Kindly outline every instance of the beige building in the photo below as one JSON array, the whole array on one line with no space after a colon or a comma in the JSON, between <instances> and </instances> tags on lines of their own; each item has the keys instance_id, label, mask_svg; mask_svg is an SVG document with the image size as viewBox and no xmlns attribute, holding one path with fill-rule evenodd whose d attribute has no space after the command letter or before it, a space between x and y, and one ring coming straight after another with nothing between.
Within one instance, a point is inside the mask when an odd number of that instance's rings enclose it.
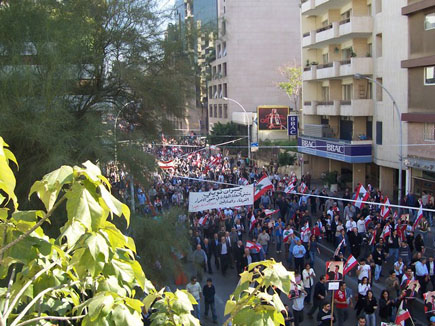
<instances>
[{"instance_id":1,"label":"beige building","mask_svg":"<svg viewBox=\"0 0 435 326\"><path fill-rule=\"evenodd\" d=\"M419 195L424 191L435 194L435 0L410 0L402 9L402 13L408 18L409 32L409 54L406 60L402 61L402 67L408 70L408 113L402 114L402 119L408 126L408 141L410 145L405 163L408 168L407 183L411 190Z\"/></svg>"},{"instance_id":2,"label":"beige building","mask_svg":"<svg viewBox=\"0 0 435 326\"><path fill-rule=\"evenodd\" d=\"M354 187L359 183L379 187L395 201L397 194L399 159L399 128L400 118L394 113L392 101L382 89L374 86L366 79L356 79L354 74L361 74L379 82L393 95L402 113L407 111L408 80L406 70L401 68L401 63L408 55L408 30L407 19L401 14L401 8L407 4L405 0L303 0L301 6L303 85L303 129L299 139L299 151L308 154L305 158L305 169L311 170L315 177L320 177L322 173L337 171L341 180ZM402 143L406 143L406 126Z\"/></svg>"},{"instance_id":3,"label":"beige building","mask_svg":"<svg viewBox=\"0 0 435 326\"><path fill-rule=\"evenodd\" d=\"M232 121L243 124L255 122L257 107L263 105L273 105L290 106L290 101L286 93L277 87L277 83L284 80L279 68L292 62L300 62L300 17L299 0L270 0L266 1L252 0L242 0L232 1L218 0L219 34L216 44L216 59L211 65L211 79L208 84L208 98L209 127L211 131L214 124L218 122L226 123ZM271 139L279 137L287 138L287 132L265 131L259 137ZM247 121L242 110L236 103L224 100L224 96L238 101L250 113ZM252 128L255 141L256 124Z\"/></svg>"}]
</instances>

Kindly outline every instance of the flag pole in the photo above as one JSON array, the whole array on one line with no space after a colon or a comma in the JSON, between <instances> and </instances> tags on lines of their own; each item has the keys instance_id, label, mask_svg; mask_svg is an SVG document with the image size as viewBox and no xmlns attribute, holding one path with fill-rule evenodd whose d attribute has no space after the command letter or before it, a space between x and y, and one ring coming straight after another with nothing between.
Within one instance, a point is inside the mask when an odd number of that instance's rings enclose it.
<instances>
[{"instance_id":1,"label":"flag pole","mask_svg":"<svg viewBox=\"0 0 435 326\"><path fill-rule=\"evenodd\" d=\"M410 318L409 318L411 321L413 326L415 326L415 324L412 318L411 314L410 313Z\"/></svg>"},{"instance_id":2,"label":"flag pole","mask_svg":"<svg viewBox=\"0 0 435 326\"><path fill-rule=\"evenodd\" d=\"M333 318L334 314L334 304L335 290L332 291L331 308L331 313L330 326L333 326L333 322L334 322Z\"/></svg>"}]
</instances>

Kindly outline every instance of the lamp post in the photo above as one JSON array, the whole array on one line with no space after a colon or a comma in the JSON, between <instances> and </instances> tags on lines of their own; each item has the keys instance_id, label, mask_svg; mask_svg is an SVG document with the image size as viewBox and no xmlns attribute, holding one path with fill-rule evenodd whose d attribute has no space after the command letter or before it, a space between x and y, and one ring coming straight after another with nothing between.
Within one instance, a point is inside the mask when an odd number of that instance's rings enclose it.
<instances>
[{"instance_id":1,"label":"lamp post","mask_svg":"<svg viewBox=\"0 0 435 326\"><path fill-rule=\"evenodd\" d=\"M245 120L248 120L247 122L248 130L248 154L249 162L252 162L251 161L251 144L250 127L250 123L248 119L247 116L247 112L243 106L242 104L241 104L237 101L231 98L225 97L222 98L225 100L230 101L238 105L244 112ZM252 163L248 163L250 164Z\"/></svg>"},{"instance_id":2,"label":"lamp post","mask_svg":"<svg viewBox=\"0 0 435 326\"><path fill-rule=\"evenodd\" d=\"M399 120L399 137L400 141L399 154L399 163L398 198L398 204L399 206L401 201L402 195L402 183L403 161L403 139L402 141L403 133L402 126L403 122L401 120L400 110L395 99L392 95L381 83L374 79L364 75L358 73L354 75L354 78L358 80L361 79L365 79L377 85L383 89L388 95L393 102L393 106L398 116Z\"/></svg>"},{"instance_id":3,"label":"lamp post","mask_svg":"<svg viewBox=\"0 0 435 326\"><path fill-rule=\"evenodd\" d=\"M122 112L122 110L130 104L134 103L136 101L130 101L122 106L119 110L115 118L114 127L114 158L115 166L117 163L117 122L121 112Z\"/></svg>"}]
</instances>

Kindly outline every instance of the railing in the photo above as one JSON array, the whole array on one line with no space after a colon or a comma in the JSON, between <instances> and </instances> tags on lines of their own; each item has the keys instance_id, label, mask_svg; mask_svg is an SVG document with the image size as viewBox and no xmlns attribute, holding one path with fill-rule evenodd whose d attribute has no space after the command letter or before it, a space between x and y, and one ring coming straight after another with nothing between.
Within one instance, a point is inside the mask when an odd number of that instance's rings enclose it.
<instances>
[{"instance_id":1,"label":"railing","mask_svg":"<svg viewBox=\"0 0 435 326\"><path fill-rule=\"evenodd\" d=\"M307 33L303 33L303 37L307 37L310 36L310 32L305 32Z\"/></svg>"},{"instance_id":2,"label":"railing","mask_svg":"<svg viewBox=\"0 0 435 326\"><path fill-rule=\"evenodd\" d=\"M332 67L333 66L333 62L329 62L331 63L320 64L316 67L319 69Z\"/></svg>"},{"instance_id":3,"label":"railing","mask_svg":"<svg viewBox=\"0 0 435 326\"><path fill-rule=\"evenodd\" d=\"M341 60L340 63L342 65L346 65L351 63L351 59L349 58L347 59Z\"/></svg>"},{"instance_id":4,"label":"railing","mask_svg":"<svg viewBox=\"0 0 435 326\"><path fill-rule=\"evenodd\" d=\"M319 100L318 105L332 105L335 103L332 101L320 101Z\"/></svg>"},{"instance_id":5,"label":"railing","mask_svg":"<svg viewBox=\"0 0 435 326\"><path fill-rule=\"evenodd\" d=\"M309 0L301 0L301 4L307 2Z\"/></svg>"},{"instance_id":6,"label":"railing","mask_svg":"<svg viewBox=\"0 0 435 326\"><path fill-rule=\"evenodd\" d=\"M310 101L304 101L304 105L307 106L311 106L312 102Z\"/></svg>"},{"instance_id":7,"label":"railing","mask_svg":"<svg viewBox=\"0 0 435 326\"><path fill-rule=\"evenodd\" d=\"M340 103L342 105L351 105L351 100L341 100Z\"/></svg>"},{"instance_id":8,"label":"railing","mask_svg":"<svg viewBox=\"0 0 435 326\"><path fill-rule=\"evenodd\" d=\"M317 33L319 33L323 31L327 31L326 30L332 29L333 25L331 24L328 25L323 27L316 30Z\"/></svg>"},{"instance_id":9,"label":"railing","mask_svg":"<svg viewBox=\"0 0 435 326\"><path fill-rule=\"evenodd\" d=\"M310 71L311 69L311 67L309 66L305 67L304 66L304 71Z\"/></svg>"},{"instance_id":10,"label":"railing","mask_svg":"<svg viewBox=\"0 0 435 326\"><path fill-rule=\"evenodd\" d=\"M350 18L346 18L348 19L341 20L339 23L339 25L342 25L350 22Z\"/></svg>"}]
</instances>

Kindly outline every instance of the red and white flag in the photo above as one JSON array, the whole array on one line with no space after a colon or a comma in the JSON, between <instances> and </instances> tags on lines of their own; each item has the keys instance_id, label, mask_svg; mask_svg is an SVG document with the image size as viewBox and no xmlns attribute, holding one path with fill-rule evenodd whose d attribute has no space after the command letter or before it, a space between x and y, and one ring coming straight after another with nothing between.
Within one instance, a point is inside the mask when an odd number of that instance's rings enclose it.
<instances>
[{"instance_id":1,"label":"red and white flag","mask_svg":"<svg viewBox=\"0 0 435 326\"><path fill-rule=\"evenodd\" d=\"M273 185L270 180L268 176L265 174L259 181L255 186L254 201L256 201L261 198L261 196L267 192L268 190L272 190L274 189Z\"/></svg>"},{"instance_id":2,"label":"red and white flag","mask_svg":"<svg viewBox=\"0 0 435 326\"><path fill-rule=\"evenodd\" d=\"M289 185L285 188L284 192L287 194L294 193L296 193L295 186L293 183Z\"/></svg>"},{"instance_id":3,"label":"red and white flag","mask_svg":"<svg viewBox=\"0 0 435 326\"><path fill-rule=\"evenodd\" d=\"M416 218L414 223L413 225L413 229L414 231L420 222L423 216L423 213L422 206L421 204L417 214L417 218Z\"/></svg>"},{"instance_id":4,"label":"red and white flag","mask_svg":"<svg viewBox=\"0 0 435 326\"><path fill-rule=\"evenodd\" d=\"M207 213L206 215L202 216L199 220L198 222L199 224L204 226L207 222L209 216L208 215Z\"/></svg>"},{"instance_id":5,"label":"red and white flag","mask_svg":"<svg viewBox=\"0 0 435 326\"><path fill-rule=\"evenodd\" d=\"M254 215L252 215L250 221L250 231L252 231L255 226L256 222L256 219Z\"/></svg>"},{"instance_id":6,"label":"red and white flag","mask_svg":"<svg viewBox=\"0 0 435 326\"><path fill-rule=\"evenodd\" d=\"M246 240L246 243L245 248L249 249L251 249L249 250L254 249L259 252L261 249L262 248L261 245L255 243L248 240L247 242Z\"/></svg>"},{"instance_id":7,"label":"red and white flag","mask_svg":"<svg viewBox=\"0 0 435 326\"><path fill-rule=\"evenodd\" d=\"M381 210L380 214L384 220L390 215L391 211L389 206L390 204L389 198L387 197L385 197L385 199L383 203L384 204L381 208Z\"/></svg>"},{"instance_id":8,"label":"red and white flag","mask_svg":"<svg viewBox=\"0 0 435 326\"><path fill-rule=\"evenodd\" d=\"M307 236L310 236L311 234L311 230L309 226L309 224L310 223L306 222L305 226L301 228L301 234L300 234L302 239L303 239Z\"/></svg>"},{"instance_id":9,"label":"red and white flag","mask_svg":"<svg viewBox=\"0 0 435 326\"><path fill-rule=\"evenodd\" d=\"M289 240L290 236L292 233L292 231L291 230L287 230L287 229L283 231L283 242L285 243Z\"/></svg>"},{"instance_id":10,"label":"red and white flag","mask_svg":"<svg viewBox=\"0 0 435 326\"><path fill-rule=\"evenodd\" d=\"M373 232L370 239L368 244L370 245L374 245L375 244L375 240L376 236L374 232Z\"/></svg>"},{"instance_id":11,"label":"red and white flag","mask_svg":"<svg viewBox=\"0 0 435 326\"><path fill-rule=\"evenodd\" d=\"M302 182L299 188L299 192L303 194L307 193L308 192L308 188L304 182Z\"/></svg>"},{"instance_id":12,"label":"red and white flag","mask_svg":"<svg viewBox=\"0 0 435 326\"><path fill-rule=\"evenodd\" d=\"M398 212L396 211L394 211L393 215L393 219L396 221L398 218Z\"/></svg>"},{"instance_id":13,"label":"red and white flag","mask_svg":"<svg viewBox=\"0 0 435 326\"><path fill-rule=\"evenodd\" d=\"M344 266L343 273L343 275L345 275L349 272L356 266L358 265L358 261L356 259L353 255L350 255L347 260Z\"/></svg>"},{"instance_id":14,"label":"red and white flag","mask_svg":"<svg viewBox=\"0 0 435 326\"><path fill-rule=\"evenodd\" d=\"M403 300L398 309L398 310L395 321L395 324L398 325L404 326L407 319L411 318L411 316L408 310L407 309L403 309Z\"/></svg>"},{"instance_id":15,"label":"red and white flag","mask_svg":"<svg viewBox=\"0 0 435 326\"><path fill-rule=\"evenodd\" d=\"M364 203L361 203L368 200L369 196L369 192L367 191L366 190L363 185L360 184L357 189L356 195L355 198L355 206L359 208L360 210L364 205Z\"/></svg>"},{"instance_id":16,"label":"red and white flag","mask_svg":"<svg viewBox=\"0 0 435 326\"><path fill-rule=\"evenodd\" d=\"M345 239L343 239L339 244L336 249L334 253L334 256L338 256L342 245L345 243Z\"/></svg>"},{"instance_id":17,"label":"red and white flag","mask_svg":"<svg viewBox=\"0 0 435 326\"><path fill-rule=\"evenodd\" d=\"M369 227L369 226L372 221L372 218L371 220L370 215L369 215L365 218L364 222L365 220L365 227L367 231Z\"/></svg>"},{"instance_id":18,"label":"red and white flag","mask_svg":"<svg viewBox=\"0 0 435 326\"><path fill-rule=\"evenodd\" d=\"M389 236L391 235L391 226L387 225L385 225L381 234L381 236L383 239L384 240Z\"/></svg>"},{"instance_id":19,"label":"red and white flag","mask_svg":"<svg viewBox=\"0 0 435 326\"><path fill-rule=\"evenodd\" d=\"M169 160L171 161L160 161L158 162L158 166L162 169L173 169L175 168L175 164L174 160Z\"/></svg>"},{"instance_id":20,"label":"red and white flag","mask_svg":"<svg viewBox=\"0 0 435 326\"><path fill-rule=\"evenodd\" d=\"M266 209L265 208L264 212L266 216L269 216L279 212L279 209L274 210Z\"/></svg>"}]
</instances>

